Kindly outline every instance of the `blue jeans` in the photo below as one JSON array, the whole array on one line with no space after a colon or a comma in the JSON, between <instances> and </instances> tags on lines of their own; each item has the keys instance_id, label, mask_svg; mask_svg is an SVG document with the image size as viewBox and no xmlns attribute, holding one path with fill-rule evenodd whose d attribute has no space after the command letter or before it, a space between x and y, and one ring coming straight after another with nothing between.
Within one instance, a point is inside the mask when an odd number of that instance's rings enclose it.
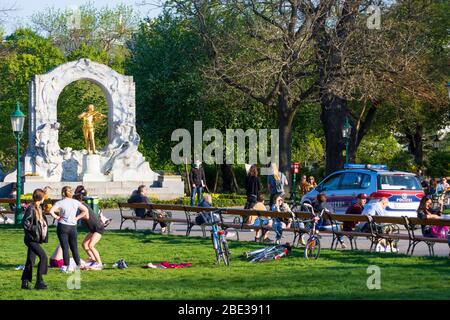
<instances>
[{"instance_id":1,"label":"blue jeans","mask_svg":"<svg viewBox=\"0 0 450 320\"><path fill-rule=\"evenodd\" d=\"M200 203L202 200L202 193L203 187L196 187L192 189L192 191L190 201L191 206L194 206L194 200L196 192L198 194L197 201L197 205L200 205Z\"/></svg>"},{"instance_id":2,"label":"blue jeans","mask_svg":"<svg viewBox=\"0 0 450 320\"><path fill-rule=\"evenodd\" d=\"M269 219L265 218L258 218L260 217L256 218L253 224L251 225L258 227L262 225L265 226L269 224Z\"/></svg>"},{"instance_id":3,"label":"blue jeans","mask_svg":"<svg viewBox=\"0 0 450 320\"><path fill-rule=\"evenodd\" d=\"M282 222L278 219L273 219L273 222L272 227L276 234L276 240L280 240L282 236L283 231L282 226Z\"/></svg>"}]
</instances>

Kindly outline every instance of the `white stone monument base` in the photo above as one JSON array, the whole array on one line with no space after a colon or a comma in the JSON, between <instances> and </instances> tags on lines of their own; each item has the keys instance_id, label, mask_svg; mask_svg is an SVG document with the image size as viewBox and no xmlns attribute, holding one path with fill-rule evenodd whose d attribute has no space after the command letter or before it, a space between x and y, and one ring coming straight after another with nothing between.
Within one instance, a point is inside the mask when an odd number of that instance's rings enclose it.
<instances>
[{"instance_id":1,"label":"white stone monument base","mask_svg":"<svg viewBox=\"0 0 450 320\"><path fill-rule=\"evenodd\" d=\"M102 182L111 181L110 177L103 174L101 172L100 156L96 154L88 154L83 157L83 163L84 171L81 177L81 182Z\"/></svg>"},{"instance_id":2,"label":"white stone monument base","mask_svg":"<svg viewBox=\"0 0 450 320\"><path fill-rule=\"evenodd\" d=\"M68 182L64 181L56 182L24 182L24 193L31 193L38 188L43 188L50 185L53 189L50 194L51 198L58 199L62 196L60 194L63 186L70 186L74 189L79 185L84 185L90 195L97 196L101 198L111 198L115 197L128 198L134 189L135 191L139 185L143 184L149 187L150 197L154 197L163 200L167 200L176 199L184 196L184 184L180 176L171 176L170 181L154 184L154 181L141 181L93 182Z\"/></svg>"}]
</instances>

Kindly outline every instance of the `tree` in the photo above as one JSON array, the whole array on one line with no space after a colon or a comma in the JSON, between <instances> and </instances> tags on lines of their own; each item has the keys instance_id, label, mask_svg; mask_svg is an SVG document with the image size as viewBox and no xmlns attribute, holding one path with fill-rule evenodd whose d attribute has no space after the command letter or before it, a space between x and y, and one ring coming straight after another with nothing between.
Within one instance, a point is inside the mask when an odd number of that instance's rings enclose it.
<instances>
[{"instance_id":1,"label":"tree","mask_svg":"<svg viewBox=\"0 0 450 320\"><path fill-rule=\"evenodd\" d=\"M316 10L322 9L326 14L320 17L315 25L313 38L316 42L315 49L319 72L320 97L322 108L321 118L325 132L326 142L326 172L330 173L342 167L344 157L342 153L346 146L341 131L346 118L350 120L352 128L349 146L349 159L354 162L357 149L363 138L367 133L379 109L396 105L399 96L404 95L430 103L440 103L440 93L426 76L425 66L427 46L420 40L420 31L414 18L402 19L399 13L407 1L391 2L393 1L321 1ZM367 28L369 5L377 4L382 10L382 22L380 30Z\"/></svg>"},{"instance_id":2,"label":"tree","mask_svg":"<svg viewBox=\"0 0 450 320\"><path fill-rule=\"evenodd\" d=\"M5 57L0 59L0 119L1 129L5 134L0 135L0 158L4 163L7 168L13 168L15 161L15 142L11 132L9 115L14 111L16 101L22 105L22 110L27 116L28 94L28 85L29 81L33 75L47 72L53 68L64 62L64 57L61 51L57 48L53 47L51 42L28 29L19 29L7 37L0 47L5 49L8 53ZM25 134L22 140L22 145L27 145L28 136ZM24 132L27 132L28 125L26 120Z\"/></svg>"},{"instance_id":3,"label":"tree","mask_svg":"<svg viewBox=\"0 0 450 320\"><path fill-rule=\"evenodd\" d=\"M211 62L205 53L201 38L195 33L189 30L187 21L173 16L169 12L165 12L156 19L145 21L129 43L130 55L126 62L126 72L132 75L136 81L137 121L137 125L143 141L145 155L149 158L153 166L171 170L175 169L171 160L172 143L168 143L174 130L184 128L190 131L192 137L194 121L202 121L203 130L211 128L219 129L225 136L225 129L236 128L259 128L266 127L267 118L265 113L258 112L260 105L249 99L236 90L231 89L223 85L211 85L203 71ZM236 191L233 175L233 170L229 163L219 167L222 172L223 191L228 192ZM192 159L187 159L189 165Z\"/></svg>"},{"instance_id":4,"label":"tree","mask_svg":"<svg viewBox=\"0 0 450 320\"><path fill-rule=\"evenodd\" d=\"M305 9L300 2L284 2L274 1L258 2L253 0L247 1L173 1L176 12L191 22L190 27L203 38L209 57L212 62L209 75L212 80L219 80L258 102L267 109L277 111L278 127L280 131L279 158L280 169L289 176L289 170L291 158L292 132L293 121L296 112L314 92L316 84L313 75L314 67L310 43L311 35L311 23L318 16L306 15Z\"/></svg>"},{"instance_id":5,"label":"tree","mask_svg":"<svg viewBox=\"0 0 450 320\"><path fill-rule=\"evenodd\" d=\"M115 49L122 47L131 37L137 27L139 19L131 6L119 5L114 8L105 7L98 9L94 7L90 2L81 6L76 10L67 9L63 10L52 8L34 14L31 19L33 28L38 32L46 34L52 40L55 45L60 47L67 55L71 52L79 48L82 44L100 48L109 54L113 53Z\"/></svg>"}]
</instances>

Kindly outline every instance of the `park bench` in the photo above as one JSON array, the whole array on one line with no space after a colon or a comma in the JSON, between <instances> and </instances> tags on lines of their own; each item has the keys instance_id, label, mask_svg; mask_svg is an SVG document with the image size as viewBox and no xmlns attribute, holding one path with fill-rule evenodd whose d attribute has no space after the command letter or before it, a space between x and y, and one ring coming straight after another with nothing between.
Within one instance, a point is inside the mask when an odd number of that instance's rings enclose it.
<instances>
[{"instance_id":1,"label":"park bench","mask_svg":"<svg viewBox=\"0 0 450 320\"><path fill-rule=\"evenodd\" d=\"M429 252L430 256L434 256L434 245L437 243L448 243L448 239L440 238L436 238L426 237L422 235L415 235L415 227L418 226L427 225L450 226L450 219L424 219L403 217L406 230L408 231L408 235L410 239L409 248L408 246L408 251L412 256L417 243L424 242L428 247Z\"/></svg>"},{"instance_id":2,"label":"park bench","mask_svg":"<svg viewBox=\"0 0 450 320\"><path fill-rule=\"evenodd\" d=\"M201 225L197 225L194 218L200 213L215 211L220 210L221 217L228 215L234 217L233 222L224 222L222 217L222 220L221 224L224 229L234 229L236 232L236 237L239 241L239 231L248 230L256 230L261 229L269 231L274 229L266 226L251 226L244 223L246 217L253 215L277 218L288 218L291 216L287 213L239 209L227 208L220 208L212 207L208 208L191 206L164 204L146 204L142 203L138 204L118 203L121 216L121 221L120 230L125 221L130 220L135 224L135 230L137 221L154 221L152 231L154 231L156 226L157 220L154 215L145 218L137 217L134 212L134 209L141 208L151 211L151 212L157 209L167 211L179 211L185 213L185 219L179 219L171 217L159 219L159 221L171 223L170 222L184 223L187 225L186 236L190 235L191 230L195 226L199 226L202 231L203 237L206 237L206 227L212 224L205 223ZM284 230L295 232L299 234L307 232L307 230L294 227Z\"/></svg>"},{"instance_id":3,"label":"park bench","mask_svg":"<svg viewBox=\"0 0 450 320\"><path fill-rule=\"evenodd\" d=\"M407 253L412 255L415 247L418 243L423 242L427 244L430 256L434 256L434 245L437 243L448 243L447 239L425 237L423 236L417 236L415 233L415 227L418 225L437 225L450 226L450 219L423 219L403 217L372 216L360 215L332 214L328 214L331 221L336 226L342 222L350 221L357 222L368 222L370 233L355 231L333 231L333 237L332 248L337 245L337 237L341 235L349 238L352 248L357 249L356 238L359 237L363 237L367 238L371 241L370 252L380 240L385 239L390 245L395 241L405 240L409 242ZM394 226L395 227L392 233L384 233L376 226L380 224ZM397 226L404 226L407 232L407 234L400 233L400 228ZM355 246L353 247L353 242Z\"/></svg>"}]
</instances>

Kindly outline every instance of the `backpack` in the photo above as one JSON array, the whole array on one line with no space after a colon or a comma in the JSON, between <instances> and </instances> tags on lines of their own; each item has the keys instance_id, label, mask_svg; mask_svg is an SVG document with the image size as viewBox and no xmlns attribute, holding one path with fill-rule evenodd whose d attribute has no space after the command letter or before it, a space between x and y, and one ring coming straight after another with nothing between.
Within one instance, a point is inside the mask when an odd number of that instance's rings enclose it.
<instances>
[{"instance_id":1,"label":"backpack","mask_svg":"<svg viewBox=\"0 0 450 320\"><path fill-rule=\"evenodd\" d=\"M195 218L195 223L198 225L202 225L206 223L209 224L216 223L220 222L220 217L219 215L215 213L213 214L214 218L214 223L211 218L211 214L208 212L205 213L202 213L198 214Z\"/></svg>"},{"instance_id":2,"label":"backpack","mask_svg":"<svg viewBox=\"0 0 450 320\"><path fill-rule=\"evenodd\" d=\"M124 259L121 259L115 263L114 266L116 266L120 269L123 269L128 268L128 264L127 263Z\"/></svg>"},{"instance_id":3,"label":"backpack","mask_svg":"<svg viewBox=\"0 0 450 320\"><path fill-rule=\"evenodd\" d=\"M283 179L283 175L281 173L280 178L280 180L276 180L274 177L275 183L276 194L277 193L283 193L284 191Z\"/></svg>"}]
</instances>

